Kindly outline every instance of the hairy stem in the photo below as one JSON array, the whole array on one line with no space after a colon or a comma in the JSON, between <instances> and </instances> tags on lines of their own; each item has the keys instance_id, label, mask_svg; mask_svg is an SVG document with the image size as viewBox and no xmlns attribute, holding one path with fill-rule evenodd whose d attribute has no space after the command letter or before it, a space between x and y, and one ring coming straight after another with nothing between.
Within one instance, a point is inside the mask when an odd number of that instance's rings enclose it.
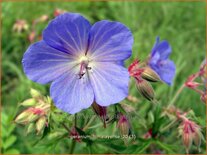
<instances>
[{"instance_id":1,"label":"hairy stem","mask_svg":"<svg viewBox=\"0 0 207 155\"><path fill-rule=\"evenodd\" d=\"M74 140L73 139L71 145L70 149L69 154L73 154L76 144L76 141Z\"/></svg>"},{"instance_id":2,"label":"hairy stem","mask_svg":"<svg viewBox=\"0 0 207 155\"><path fill-rule=\"evenodd\" d=\"M185 87L185 85L183 83L181 86L177 91L175 95L169 104L168 107L174 104L177 99L178 98L180 94L183 90Z\"/></svg>"}]
</instances>

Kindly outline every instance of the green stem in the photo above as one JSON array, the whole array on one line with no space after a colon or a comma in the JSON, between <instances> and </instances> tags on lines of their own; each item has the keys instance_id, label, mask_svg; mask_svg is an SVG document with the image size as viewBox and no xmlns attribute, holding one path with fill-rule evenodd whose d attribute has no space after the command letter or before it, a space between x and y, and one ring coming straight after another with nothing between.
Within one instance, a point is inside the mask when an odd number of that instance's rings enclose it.
<instances>
[{"instance_id":1,"label":"green stem","mask_svg":"<svg viewBox=\"0 0 207 155\"><path fill-rule=\"evenodd\" d=\"M185 85L183 83L181 86L177 91L175 95L171 101L168 106L169 107L174 104L178 97L185 87Z\"/></svg>"},{"instance_id":2,"label":"green stem","mask_svg":"<svg viewBox=\"0 0 207 155\"><path fill-rule=\"evenodd\" d=\"M73 154L76 144L76 142L73 138L72 141L70 149L69 154ZM74 118L74 122L75 126L74 124L75 128L77 125L77 114L75 114Z\"/></svg>"},{"instance_id":3,"label":"green stem","mask_svg":"<svg viewBox=\"0 0 207 155\"><path fill-rule=\"evenodd\" d=\"M70 133L70 129L63 123L62 122L63 127Z\"/></svg>"},{"instance_id":4,"label":"green stem","mask_svg":"<svg viewBox=\"0 0 207 155\"><path fill-rule=\"evenodd\" d=\"M174 120L162 129L160 131L162 134L164 132L173 126L175 122L176 124L177 120L176 118L175 120Z\"/></svg>"},{"instance_id":5,"label":"green stem","mask_svg":"<svg viewBox=\"0 0 207 155\"><path fill-rule=\"evenodd\" d=\"M76 144L76 141L74 140L72 140L71 148L70 149L69 154L73 154Z\"/></svg>"},{"instance_id":6,"label":"green stem","mask_svg":"<svg viewBox=\"0 0 207 155\"><path fill-rule=\"evenodd\" d=\"M75 114L74 118L75 128L77 125L77 114Z\"/></svg>"}]
</instances>

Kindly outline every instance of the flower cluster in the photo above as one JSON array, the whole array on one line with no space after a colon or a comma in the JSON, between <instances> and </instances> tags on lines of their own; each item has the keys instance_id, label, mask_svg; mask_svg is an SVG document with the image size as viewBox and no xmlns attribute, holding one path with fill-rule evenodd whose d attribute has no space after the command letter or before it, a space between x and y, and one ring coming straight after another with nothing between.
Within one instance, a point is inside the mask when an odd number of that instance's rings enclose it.
<instances>
[{"instance_id":1,"label":"flower cluster","mask_svg":"<svg viewBox=\"0 0 207 155\"><path fill-rule=\"evenodd\" d=\"M162 81L170 85L172 84L173 79L175 75L175 70L176 68L174 62L168 59L171 52L171 47L167 41L163 41L161 42L159 41L159 37L157 37L157 41L152 49L150 57L147 61L141 62L139 60L135 60L128 68L128 70L130 74L130 76L134 78L136 82L136 85L140 94L150 101L154 101L154 91L150 83L148 82L155 82Z\"/></svg>"},{"instance_id":2,"label":"flower cluster","mask_svg":"<svg viewBox=\"0 0 207 155\"><path fill-rule=\"evenodd\" d=\"M45 97L40 94L37 90L33 89L31 89L30 93L32 96L32 98L26 100L19 104L22 106L27 107L27 109L18 114L15 119L14 122L20 124L28 125L27 132L28 133L33 132L36 127L36 130L37 134L41 134L46 126L48 125L48 118L50 111L51 104L51 100L49 97Z\"/></svg>"},{"instance_id":3,"label":"flower cluster","mask_svg":"<svg viewBox=\"0 0 207 155\"><path fill-rule=\"evenodd\" d=\"M206 58L202 63L198 72L189 76L184 85L186 85L184 86L193 90L199 94L200 94L200 98L205 104L206 102L206 97L207 99L206 90ZM197 82L196 80L200 80L202 82ZM198 88L201 87L203 88Z\"/></svg>"},{"instance_id":4,"label":"flower cluster","mask_svg":"<svg viewBox=\"0 0 207 155\"><path fill-rule=\"evenodd\" d=\"M203 138L203 136L201 132L201 127L196 124L196 123L192 121L187 118L186 119L185 113L184 115L180 115L178 116L182 121L182 122L179 127L179 133L182 137L183 145L185 146L187 154L188 152L189 154L189 149L191 148L192 144L193 141L194 143L197 147L197 148L200 153L200 149L201 141Z\"/></svg>"}]
</instances>

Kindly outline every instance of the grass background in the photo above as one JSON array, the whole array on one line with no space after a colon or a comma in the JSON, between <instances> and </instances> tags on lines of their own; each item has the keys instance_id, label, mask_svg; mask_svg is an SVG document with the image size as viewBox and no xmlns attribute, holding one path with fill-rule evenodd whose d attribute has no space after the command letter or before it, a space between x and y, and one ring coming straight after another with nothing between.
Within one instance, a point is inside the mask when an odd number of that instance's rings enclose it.
<instances>
[{"instance_id":1,"label":"grass background","mask_svg":"<svg viewBox=\"0 0 207 155\"><path fill-rule=\"evenodd\" d=\"M2 123L3 143L7 143L7 150L13 153L67 153L69 143L66 139L62 146L54 149L53 151L42 148L34 149L32 141L32 137L25 135L25 131L23 127L17 126L11 123L17 111L17 107L18 103L29 97L29 89L32 87L41 90L43 93L48 94L49 85L43 86L35 83L27 79L23 72L21 62L23 54L30 44L27 39L28 31L21 35L16 34L12 30L13 25L17 19L25 19L31 27L33 20L44 14L49 15L50 19L53 18L53 13L56 8L67 10L69 12L76 12L80 13L88 19L91 23L95 23L96 21L105 19L119 21L128 26L132 31L134 38L133 52L132 56L126 63L126 67L136 58L143 60L148 56L155 41L156 36L160 36L161 40L165 39L169 41L172 47L171 59L175 62L177 69L173 85L170 87L164 84L156 84L152 86L155 88L156 96L161 102L163 106L168 104L177 90L187 78L191 74L197 72L201 63L205 59L206 43L206 19L205 2L114 2L109 2L22 2L2 2L2 12L1 16L2 28L2 85ZM196 93L186 88L180 95L175 105L185 111L192 109L198 117L205 121L205 105L200 102L200 96ZM131 87L129 93L139 98L139 103L133 106L137 107L137 112L141 115L145 115L145 108L152 106L142 98L137 92L136 87ZM166 142L170 144L176 142L177 146L181 145L181 141L172 136L177 134L175 131ZM39 34L48 23L42 23L37 28ZM75 153L83 152L88 153L83 151L86 146L80 145L80 148L76 148ZM108 153L103 147L98 153ZM177 153L184 153L184 148L179 148ZM134 120L134 124L140 120ZM206 146L202 146L204 150Z\"/></svg>"}]
</instances>

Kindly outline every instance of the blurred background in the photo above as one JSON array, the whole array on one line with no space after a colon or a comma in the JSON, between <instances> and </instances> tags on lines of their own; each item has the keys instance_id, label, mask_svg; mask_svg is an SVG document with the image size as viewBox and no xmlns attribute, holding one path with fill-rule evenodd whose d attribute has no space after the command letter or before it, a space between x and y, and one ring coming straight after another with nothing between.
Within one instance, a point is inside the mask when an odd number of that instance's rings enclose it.
<instances>
[{"instance_id":1,"label":"blurred background","mask_svg":"<svg viewBox=\"0 0 207 155\"><path fill-rule=\"evenodd\" d=\"M176 75L172 86L159 83L153 85L156 94L156 98L160 101L163 106L168 105L178 89L186 80L188 76L198 71L201 63L205 58L206 44L206 21L205 2L112 2L21 2L2 2L2 12L1 16L2 28L2 80L1 101L2 105L1 118L1 125L3 149L5 154L30 153L67 153L69 145L69 140L65 139L58 147L44 147L44 144L40 145L34 145L34 137L25 134L25 128L19 125L16 125L12 122L17 112L19 103L30 97L29 92L30 88L36 88L45 94L49 94L49 85L42 86L27 79L22 69L22 58L25 51L30 44L41 39L41 33L48 23L48 21L52 19L58 14L64 11L80 13L92 23L105 19L122 22L130 28L134 37L133 53L131 58L126 63L126 67L136 58L145 60L151 51L157 35L161 40L165 39L168 40L172 47L172 53L170 57L175 63L177 68ZM175 106L185 111L192 110L199 119L201 123L205 126L206 109L205 104L201 103L199 94L187 88L183 90L175 104ZM128 103L137 109L137 113L141 116L145 116L146 110L151 104L141 97L132 83L129 94L138 98L137 103ZM173 144L178 147L174 149L179 153L185 153L184 147L179 147L182 145L181 138L177 138L177 132L172 131L164 141L168 144ZM135 124L140 120L132 120L132 125L137 134L142 134L147 131L140 131L139 126ZM76 148L75 153L89 153L83 150L88 146L81 144ZM103 147L99 147L94 153L110 153L110 151ZM202 144L202 150L205 151L205 144ZM98 131L102 131L102 129L97 129ZM205 137L205 129L203 132ZM111 132L107 130L104 132Z\"/></svg>"}]
</instances>

